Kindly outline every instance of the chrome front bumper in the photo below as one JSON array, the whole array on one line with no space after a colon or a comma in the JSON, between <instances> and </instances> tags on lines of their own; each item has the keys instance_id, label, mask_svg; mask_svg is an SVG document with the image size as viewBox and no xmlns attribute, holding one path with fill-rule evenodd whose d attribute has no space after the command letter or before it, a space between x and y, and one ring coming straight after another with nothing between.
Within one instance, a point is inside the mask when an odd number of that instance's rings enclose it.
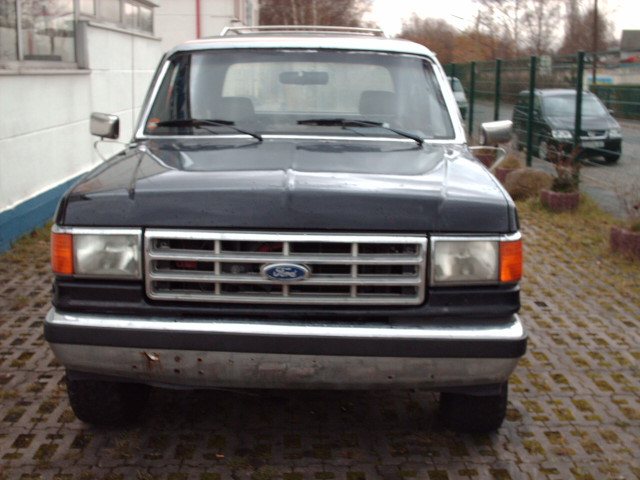
<instances>
[{"instance_id":1,"label":"chrome front bumper","mask_svg":"<svg viewBox=\"0 0 640 480\"><path fill-rule=\"evenodd\" d=\"M502 383L508 379L525 349L527 336L517 314L495 324L461 321L454 326L434 325L354 325L270 323L251 321L218 321L206 319L115 317L95 315L64 314L51 310L45 320L45 336L58 360L69 370L97 376L168 386L199 388L217 387L252 388L327 388L350 389L385 388L422 388L437 389Z\"/></svg>"}]
</instances>

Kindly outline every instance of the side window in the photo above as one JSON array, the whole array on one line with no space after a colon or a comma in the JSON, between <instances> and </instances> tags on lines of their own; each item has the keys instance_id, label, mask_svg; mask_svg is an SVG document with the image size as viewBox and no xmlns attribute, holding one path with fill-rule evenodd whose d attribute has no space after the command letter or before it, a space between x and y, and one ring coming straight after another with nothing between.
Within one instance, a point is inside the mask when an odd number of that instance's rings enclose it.
<instances>
[{"instance_id":1,"label":"side window","mask_svg":"<svg viewBox=\"0 0 640 480\"><path fill-rule=\"evenodd\" d=\"M518 99L516 107L519 111L524 112L528 109L528 95L520 95Z\"/></svg>"},{"instance_id":2,"label":"side window","mask_svg":"<svg viewBox=\"0 0 640 480\"><path fill-rule=\"evenodd\" d=\"M186 55L172 61L172 62L162 84L159 89L157 97L150 114L151 123L173 119L190 118L188 99L188 76L189 56ZM146 130L153 130L153 127L146 126Z\"/></svg>"},{"instance_id":3,"label":"side window","mask_svg":"<svg viewBox=\"0 0 640 480\"><path fill-rule=\"evenodd\" d=\"M542 111L542 103L540 98L537 94L534 98L534 111L538 113L541 113Z\"/></svg>"}]
</instances>

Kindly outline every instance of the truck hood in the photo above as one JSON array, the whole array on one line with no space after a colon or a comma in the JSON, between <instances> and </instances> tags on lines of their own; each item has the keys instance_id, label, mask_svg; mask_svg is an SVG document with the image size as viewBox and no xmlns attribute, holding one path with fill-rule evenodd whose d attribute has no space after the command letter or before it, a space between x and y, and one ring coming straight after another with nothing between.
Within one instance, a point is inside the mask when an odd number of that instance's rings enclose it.
<instances>
[{"instance_id":1,"label":"truck hood","mask_svg":"<svg viewBox=\"0 0 640 480\"><path fill-rule=\"evenodd\" d=\"M62 199L56 218L58 225L79 226L103 226L312 231L509 233L518 229L514 204L499 184L471 155L464 146L418 145L403 142L267 140L263 141L191 139L186 140L153 140L126 150L83 177Z\"/></svg>"}]
</instances>

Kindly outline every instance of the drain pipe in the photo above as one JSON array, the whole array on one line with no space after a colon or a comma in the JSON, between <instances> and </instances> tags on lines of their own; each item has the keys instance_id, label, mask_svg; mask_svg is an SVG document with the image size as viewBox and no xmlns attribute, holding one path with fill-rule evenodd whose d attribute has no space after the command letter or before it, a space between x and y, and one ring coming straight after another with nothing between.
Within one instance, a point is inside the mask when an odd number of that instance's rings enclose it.
<instances>
[{"instance_id":1,"label":"drain pipe","mask_svg":"<svg viewBox=\"0 0 640 480\"><path fill-rule=\"evenodd\" d=\"M196 38L201 38L201 0L196 0Z\"/></svg>"}]
</instances>

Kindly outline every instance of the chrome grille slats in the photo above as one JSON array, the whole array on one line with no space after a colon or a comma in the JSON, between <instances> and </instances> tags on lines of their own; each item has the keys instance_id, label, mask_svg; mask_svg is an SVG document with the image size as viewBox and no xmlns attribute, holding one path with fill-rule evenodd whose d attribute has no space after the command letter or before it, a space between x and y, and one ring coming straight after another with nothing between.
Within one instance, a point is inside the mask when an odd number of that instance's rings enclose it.
<instances>
[{"instance_id":1,"label":"chrome grille slats","mask_svg":"<svg viewBox=\"0 0 640 480\"><path fill-rule=\"evenodd\" d=\"M145 232L146 295L155 300L239 303L388 305L415 305L424 302L427 253L427 235L327 234L196 231L150 229ZM260 274L261 266L280 263L302 265L312 270L310 277L303 280L288 282L267 279Z\"/></svg>"}]
</instances>

